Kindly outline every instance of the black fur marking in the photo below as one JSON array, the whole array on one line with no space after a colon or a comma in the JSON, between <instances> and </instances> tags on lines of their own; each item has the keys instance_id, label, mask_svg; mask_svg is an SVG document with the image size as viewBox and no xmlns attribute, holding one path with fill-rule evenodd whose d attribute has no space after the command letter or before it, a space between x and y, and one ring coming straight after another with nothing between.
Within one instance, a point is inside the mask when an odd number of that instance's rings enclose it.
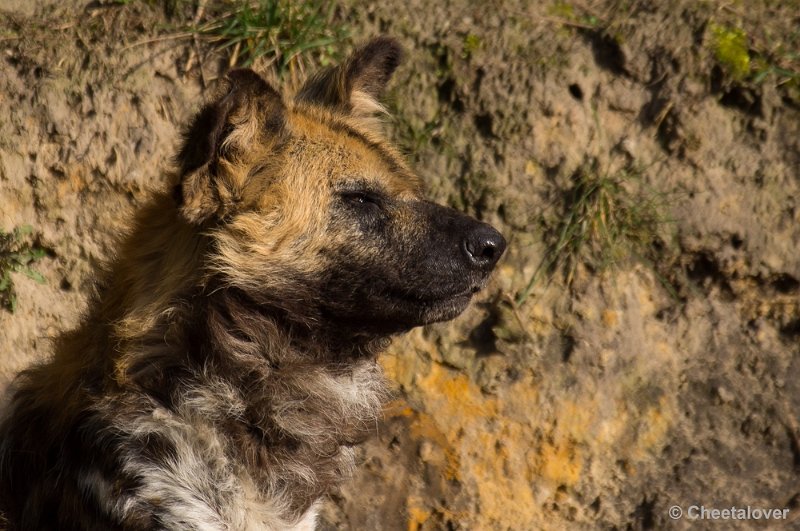
<instances>
[{"instance_id":1,"label":"black fur marking","mask_svg":"<svg viewBox=\"0 0 800 531\"><path fill-rule=\"evenodd\" d=\"M220 146L232 129L229 120L230 114L250 101L260 101L263 114L265 132L278 136L283 131L285 124L285 109L280 94L256 73L249 69L237 69L229 72L224 82L227 87L221 96L211 103L205 105L195 117L183 134L183 141L175 160L182 176L213 161L220 153Z\"/></svg>"},{"instance_id":2,"label":"black fur marking","mask_svg":"<svg viewBox=\"0 0 800 531\"><path fill-rule=\"evenodd\" d=\"M396 40L385 37L378 37L354 51L346 64L324 70L309 80L298 93L298 100L347 111L352 110L350 100L353 90L360 90L377 99L381 96L391 76L403 59L403 49Z\"/></svg>"},{"instance_id":3,"label":"black fur marking","mask_svg":"<svg viewBox=\"0 0 800 531\"><path fill-rule=\"evenodd\" d=\"M391 76L403 60L403 49L396 40L386 37L379 37L372 40L354 53L347 66L346 78L349 84L348 90L360 89L377 98L381 95Z\"/></svg>"}]
</instances>

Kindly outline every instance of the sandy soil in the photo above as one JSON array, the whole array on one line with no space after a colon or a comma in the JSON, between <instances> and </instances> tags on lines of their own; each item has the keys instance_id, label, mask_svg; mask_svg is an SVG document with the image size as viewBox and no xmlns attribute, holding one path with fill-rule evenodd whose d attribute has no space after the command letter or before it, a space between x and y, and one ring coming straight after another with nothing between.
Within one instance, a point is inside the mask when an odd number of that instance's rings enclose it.
<instances>
[{"instance_id":1,"label":"sandy soil","mask_svg":"<svg viewBox=\"0 0 800 531\"><path fill-rule=\"evenodd\" d=\"M396 385L396 397L361 455L361 469L324 507L324 529L438 529L689 528L689 520L671 520L670 506L789 508L800 519L800 101L797 90L770 75L758 83L731 80L713 53L712 27L744 27L754 49L782 39L797 46L800 8L794 1L741 3L689 2L502 2L491 8L465 0L391 2L349 2L341 8L355 42L381 32L399 37L410 53L390 92L394 134L427 180L432 198L470 212L502 228L510 241L509 251L483 298L455 322L421 329L396 342L382 362ZM36 241L50 253L34 267L48 280L43 285L15 274L19 305L15 314L0 310L0 384L29 362L47 355L49 339L76 322L92 285L94 266L112 253L114 237L159 180L175 147L180 126L197 107L223 67L212 57L186 74L191 41L140 42L164 33L165 13L142 2L125 4L8 0L0 9L0 229L32 225ZM647 260L628 258L605 270L581 258L569 278L559 272L536 283L524 303L514 304L563 226L563 198L586 166L606 176L636 173L636 188L662 196L666 217L646 249Z\"/></svg>"}]
</instances>

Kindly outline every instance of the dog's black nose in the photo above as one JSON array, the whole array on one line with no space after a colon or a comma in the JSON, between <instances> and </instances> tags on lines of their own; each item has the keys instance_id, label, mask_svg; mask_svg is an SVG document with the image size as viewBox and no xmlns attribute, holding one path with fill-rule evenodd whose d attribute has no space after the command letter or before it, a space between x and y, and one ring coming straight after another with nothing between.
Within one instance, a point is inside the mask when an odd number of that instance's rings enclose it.
<instances>
[{"instance_id":1,"label":"dog's black nose","mask_svg":"<svg viewBox=\"0 0 800 531\"><path fill-rule=\"evenodd\" d=\"M463 249L466 255L473 267L488 271L494 266L502 255L506 247L506 242L503 236L497 231L487 224L481 223L471 230L466 236L463 241Z\"/></svg>"}]
</instances>

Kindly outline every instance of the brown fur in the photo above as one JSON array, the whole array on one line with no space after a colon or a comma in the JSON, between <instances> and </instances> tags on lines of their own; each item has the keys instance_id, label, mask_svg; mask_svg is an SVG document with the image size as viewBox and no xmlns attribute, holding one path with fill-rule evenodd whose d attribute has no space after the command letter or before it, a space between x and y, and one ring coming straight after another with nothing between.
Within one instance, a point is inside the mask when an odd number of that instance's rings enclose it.
<instances>
[{"instance_id":1,"label":"brown fur","mask_svg":"<svg viewBox=\"0 0 800 531\"><path fill-rule=\"evenodd\" d=\"M230 73L215 100L200 112L188 130L169 192L161 193L137 215L134 226L105 273L82 324L58 340L53 359L20 375L0 431L0 494L10 521L20 529L265 529L312 525L314 503L352 468L352 447L366 436L386 394L375 356L391 334L458 315L502 253L505 242L490 227L421 199L421 182L374 126L377 99L400 60L400 47L390 39L378 38L357 51L345 63L310 80L290 103L253 72L241 70Z\"/></svg>"}]
</instances>

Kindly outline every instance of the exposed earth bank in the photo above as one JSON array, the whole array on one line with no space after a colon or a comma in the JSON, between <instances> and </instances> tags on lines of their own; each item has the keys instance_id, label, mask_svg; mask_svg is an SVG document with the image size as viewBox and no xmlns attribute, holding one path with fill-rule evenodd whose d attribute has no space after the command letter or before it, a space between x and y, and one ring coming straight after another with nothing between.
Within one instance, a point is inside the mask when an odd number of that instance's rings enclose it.
<instances>
[{"instance_id":1,"label":"exposed earth bank","mask_svg":"<svg viewBox=\"0 0 800 531\"><path fill-rule=\"evenodd\" d=\"M380 32L396 36L407 46L408 58L392 83L390 130L427 180L432 197L501 227L510 247L488 289L464 315L451 324L427 327L395 342L382 362L397 392L362 453L359 472L326 502L323 527L333 529L437 529L688 528L692 522L669 518L670 506L787 508L800 520L800 77L790 55L800 52L800 6L795 2L563 2L479 4L461 0L434 3L391 0L383 3L349 2L336 15L349 24L351 39L342 49ZM146 2L98 3L9 0L0 9L0 230L31 225L30 242L48 252L31 266L46 278L43 284L15 272L16 312L0 311L1 383L23 366L48 354L48 339L76 323L93 281L93 268L112 253L114 237L159 181L177 144L179 130L225 68L219 57L200 53L203 72L185 66L196 49L190 39L167 38L172 18ZM607 209L582 211L581 200L607 199ZM588 227L586 241L565 237ZM744 52L736 49L737 34L746 38Z\"/></svg>"}]
</instances>

